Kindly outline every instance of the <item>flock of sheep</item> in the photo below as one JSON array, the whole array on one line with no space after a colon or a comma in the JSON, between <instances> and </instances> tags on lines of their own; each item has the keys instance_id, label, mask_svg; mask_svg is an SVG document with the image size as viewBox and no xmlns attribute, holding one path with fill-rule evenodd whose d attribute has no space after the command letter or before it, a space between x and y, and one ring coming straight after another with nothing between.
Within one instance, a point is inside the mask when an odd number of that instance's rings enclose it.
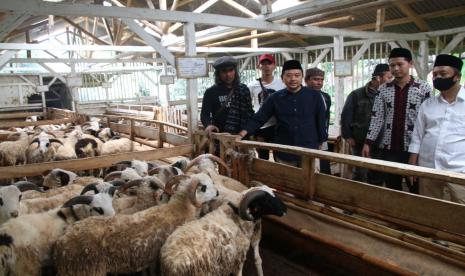
<instances>
[{"instance_id":1,"label":"flock of sheep","mask_svg":"<svg viewBox=\"0 0 465 276\"><path fill-rule=\"evenodd\" d=\"M51 268L57 275L102 275L145 271L152 275L241 275L248 249L252 247L258 275L263 275L258 247L261 236L261 216L270 214L281 216L285 214L286 208L269 187L259 184L249 189L237 180L218 174L215 162L229 170L221 159L212 155L202 155L192 160L182 159L170 166L137 160L124 161L115 164L119 170L107 173L100 178L93 176L78 176L76 173L56 168L44 175L39 186L32 182L22 181L0 188L0 275L41 275L44 267ZM101 141L95 148L92 142L83 147L76 146L83 139L94 139L87 135L88 130L75 127L65 138L74 137L62 143L54 142L55 137L48 137L49 144L56 143L71 150L72 141L76 141L74 148L77 155L78 149L99 149L101 155L105 144L123 139ZM32 145L41 152L40 133L31 138L20 133L20 139L27 140L26 159L28 163ZM52 160L57 160L58 146ZM2 160L5 161L6 152L2 151ZM108 131L109 136L115 135Z\"/></svg>"}]
</instances>

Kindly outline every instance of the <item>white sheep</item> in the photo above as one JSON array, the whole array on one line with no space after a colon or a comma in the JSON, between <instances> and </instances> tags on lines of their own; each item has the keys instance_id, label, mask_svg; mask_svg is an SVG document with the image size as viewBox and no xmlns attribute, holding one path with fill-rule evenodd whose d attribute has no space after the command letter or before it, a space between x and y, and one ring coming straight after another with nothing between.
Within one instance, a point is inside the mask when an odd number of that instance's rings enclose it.
<instances>
[{"instance_id":1,"label":"white sheep","mask_svg":"<svg viewBox=\"0 0 465 276\"><path fill-rule=\"evenodd\" d=\"M96 137L100 139L105 142L110 140L112 138L116 136L116 135L111 128L107 127L105 128L103 128L98 131Z\"/></svg>"},{"instance_id":2,"label":"white sheep","mask_svg":"<svg viewBox=\"0 0 465 276\"><path fill-rule=\"evenodd\" d=\"M0 144L0 166L14 166L18 164L25 164L27 160L26 154L26 150L29 144L29 138L27 132L20 132L18 141L5 141Z\"/></svg>"},{"instance_id":3,"label":"white sheep","mask_svg":"<svg viewBox=\"0 0 465 276\"><path fill-rule=\"evenodd\" d=\"M189 176L177 176L165 185L168 190L177 183L177 189L168 203L150 208L131 215L118 215L112 218L105 218L97 219L93 218L77 223L58 240L55 246L53 258L59 275L86 275L103 276L107 273L129 273L145 269L158 259L159 250L166 238L180 225L195 218L201 204L216 198L217 192L208 176L204 174Z\"/></svg>"},{"instance_id":4,"label":"white sheep","mask_svg":"<svg viewBox=\"0 0 465 276\"><path fill-rule=\"evenodd\" d=\"M22 198L22 192L33 189L37 190L38 187L34 184L33 185L25 184L20 184L16 185L12 185L0 187L0 225L7 221L11 218L15 218L19 216L20 212L20 202Z\"/></svg>"},{"instance_id":5,"label":"white sheep","mask_svg":"<svg viewBox=\"0 0 465 276\"><path fill-rule=\"evenodd\" d=\"M0 258L2 261L0 267L0 275L40 275L42 266L50 264L51 249L56 240L64 233L67 227L79 220L82 220L91 216L113 216L115 213L111 204L112 197L106 193L101 193L94 196L79 196L70 200L60 208L43 213L30 215L25 215L4 224L0 227Z\"/></svg>"},{"instance_id":6,"label":"white sheep","mask_svg":"<svg viewBox=\"0 0 465 276\"><path fill-rule=\"evenodd\" d=\"M130 152L134 150L134 142L127 138L123 137L122 138L110 140L102 144L101 155L107 155L119 153Z\"/></svg>"},{"instance_id":7,"label":"white sheep","mask_svg":"<svg viewBox=\"0 0 465 276\"><path fill-rule=\"evenodd\" d=\"M187 223L175 230L167 239L160 252L160 263L162 275L171 276L180 276L187 275L192 276L215 275L242 275L242 270L249 247L253 247L256 268L259 276L263 275L259 250L259 243L261 235L261 223L259 219L264 215L271 214L282 216L286 210L285 206L274 194L270 188L264 186L249 189L241 196L237 196L219 208L198 220Z\"/></svg>"},{"instance_id":8,"label":"white sheep","mask_svg":"<svg viewBox=\"0 0 465 276\"><path fill-rule=\"evenodd\" d=\"M59 147L58 148L55 155L54 160L58 161L65 160L73 159L77 159L77 155L76 153L75 146L78 141L82 135L82 133L78 130L73 130L75 131L70 132L64 139L63 145Z\"/></svg>"},{"instance_id":9,"label":"white sheep","mask_svg":"<svg viewBox=\"0 0 465 276\"><path fill-rule=\"evenodd\" d=\"M38 163L52 161L54 158L58 146L53 144L56 143L63 145L62 141L55 138L51 135L42 131L40 134L35 136L32 140L28 147L26 152L27 156L27 163Z\"/></svg>"}]
</instances>

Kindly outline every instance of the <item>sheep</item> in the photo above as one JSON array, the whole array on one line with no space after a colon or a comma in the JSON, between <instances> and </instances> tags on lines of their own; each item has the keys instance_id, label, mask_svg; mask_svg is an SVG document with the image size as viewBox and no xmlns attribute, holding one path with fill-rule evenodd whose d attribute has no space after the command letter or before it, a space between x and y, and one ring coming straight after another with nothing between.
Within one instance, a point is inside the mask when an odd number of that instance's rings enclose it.
<instances>
[{"instance_id":1,"label":"sheep","mask_svg":"<svg viewBox=\"0 0 465 276\"><path fill-rule=\"evenodd\" d=\"M54 160L58 161L65 160L73 159L77 159L77 155L76 153L75 146L82 134L79 130L75 130L71 132L70 132L65 138L63 145L58 148L55 155Z\"/></svg>"},{"instance_id":2,"label":"sheep","mask_svg":"<svg viewBox=\"0 0 465 276\"><path fill-rule=\"evenodd\" d=\"M144 176L148 175L148 171L151 170L157 166L157 165L151 162L144 161L140 160L131 160L133 161L126 160L122 160L112 165L114 166L126 168L129 167L135 169L140 176Z\"/></svg>"},{"instance_id":3,"label":"sheep","mask_svg":"<svg viewBox=\"0 0 465 276\"><path fill-rule=\"evenodd\" d=\"M20 184L16 185L12 185L6 186L0 188L0 225L7 221L11 218L16 218L20 213L20 203L22 196L22 192L31 189L37 189L37 185L29 185Z\"/></svg>"},{"instance_id":4,"label":"sheep","mask_svg":"<svg viewBox=\"0 0 465 276\"><path fill-rule=\"evenodd\" d=\"M116 135L111 128L107 127L108 128L103 128L98 131L97 130L96 137L98 138L104 142L109 141L111 138L116 136Z\"/></svg>"},{"instance_id":5,"label":"sheep","mask_svg":"<svg viewBox=\"0 0 465 276\"><path fill-rule=\"evenodd\" d=\"M63 276L68 275L106 275L106 273L129 273L143 270L157 260L160 247L173 230L184 223L195 218L200 205L211 200L217 196L217 192L208 176L203 174L188 176L176 176L166 184L167 191L177 184L177 189L168 203L150 208L131 215L118 215L112 218L93 218L77 223L60 238L55 245L53 257L58 274Z\"/></svg>"},{"instance_id":6,"label":"sheep","mask_svg":"<svg viewBox=\"0 0 465 276\"><path fill-rule=\"evenodd\" d=\"M27 160L26 155L26 150L29 144L29 138L27 132L20 132L18 141L7 141L0 143L0 166L14 166L20 163L25 164Z\"/></svg>"},{"instance_id":7,"label":"sheep","mask_svg":"<svg viewBox=\"0 0 465 276\"><path fill-rule=\"evenodd\" d=\"M133 151L134 147L134 142L127 138L122 137L124 138L110 140L102 144L101 155L107 155L126 152L129 152Z\"/></svg>"},{"instance_id":8,"label":"sheep","mask_svg":"<svg viewBox=\"0 0 465 276\"><path fill-rule=\"evenodd\" d=\"M63 145L62 141L51 137L51 135L44 132L41 132L39 135L35 136L29 145L26 151L27 155L27 163L39 163L43 162L52 161L56 153L56 149L53 143L58 143Z\"/></svg>"},{"instance_id":9,"label":"sheep","mask_svg":"<svg viewBox=\"0 0 465 276\"><path fill-rule=\"evenodd\" d=\"M249 247L252 247L254 251L255 263L258 275L263 276L259 251L259 243L261 235L261 224L260 219L263 215L272 214L280 216L284 215L287 207L277 198L268 186L250 188L241 195L231 199L231 201L196 221L189 222L177 228L167 239L160 252L160 267L162 274L167 276L174 275L178 276L187 275L232 275L242 275L242 270Z\"/></svg>"},{"instance_id":10,"label":"sheep","mask_svg":"<svg viewBox=\"0 0 465 276\"><path fill-rule=\"evenodd\" d=\"M115 214L111 204L112 197L106 193L101 193L94 196L80 196L72 198L61 207L44 213L29 215L25 215L13 220L11 220L0 227L0 258L2 261L0 267L0 275L40 275L42 266L50 264L51 249L56 240L62 235L68 227L77 221L85 219L91 216L112 216Z\"/></svg>"}]
</instances>

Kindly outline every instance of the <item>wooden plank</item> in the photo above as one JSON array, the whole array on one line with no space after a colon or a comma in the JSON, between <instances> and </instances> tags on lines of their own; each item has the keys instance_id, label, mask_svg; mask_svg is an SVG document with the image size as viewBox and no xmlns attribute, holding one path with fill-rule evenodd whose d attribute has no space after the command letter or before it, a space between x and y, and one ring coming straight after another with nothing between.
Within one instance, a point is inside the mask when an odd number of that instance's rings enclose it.
<instances>
[{"instance_id":1,"label":"wooden plank","mask_svg":"<svg viewBox=\"0 0 465 276\"><path fill-rule=\"evenodd\" d=\"M402 175L408 175L431 178L461 185L465 185L465 179L462 173L458 173L433 169L424 167L392 162L349 155L324 151L310 149L299 147L282 145L251 141L236 141L235 145L240 147L253 148L261 148L290 153L302 156L308 156L328 160L334 162L367 168L373 170Z\"/></svg>"},{"instance_id":2,"label":"wooden plank","mask_svg":"<svg viewBox=\"0 0 465 276\"><path fill-rule=\"evenodd\" d=\"M457 234L465 236L465 205L429 198L412 194L366 184L350 180L317 173L315 177L316 184L315 195L315 200L328 200L334 202L350 205L354 207L365 209L382 215L387 218L391 217L403 220Z\"/></svg>"},{"instance_id":3,"label":"wooden plank","mask_svg":"<svg viewBox=\"0 0 465 276\"><path fill-rule=\"evenodd\" d=\"M44 114L41 112L13 112L11 113L1 113L0 116L0 120L4 119L8 119L25 118L31 116L41 116Z\"/></svg>"},{"instance_id":4,"label":"wooden plank","mask_svg":"<svg viewBox=\"0 0 465 276\"><path fill-rule=\"evenodd\" d=\"M301 174L301 180L303 189L305 196L305 198L310 199L312 199L314 194L315 188L314 177L315 179L315 159L307 156L305 156L301 158L301 165L302 169Z\"/></svg>"},{"instance_id":5,"label":"wooden plank","mask_svg":"<svg viewBox=\"0 0 465 276\"><path fill-rule=\"evenodd\" d=\"M134 126L134 135L138 137L146 138L155 140L158 136L158 129L154 128L155 127L139 126ZM113 131L128 134L130 133L130 126L126 124L120 124L111 122L110 125Z\"/></svg>"},{"instance_id":6,"label":"wooden plank","mask_svg":"<svg viewBox=\"0 0 465 276\"><path fill-rule=\"evenodd\" d=\"M188 143L189 139L185 136L180 135L172 133L164 132L164 133L162 136L163 141L170 144L175 145L182 145Z\"/></svg>"},{"instance_id":7,"label":"wooden plank","mask_svg":"<svg viewBox=\"0 0 465 276\"><path fill-rule=\"evenodd\" d=\"M168 148L136 152L131 152L87 158L54 162L50 162L24 165L20 166L0 167L0 179L8 179L17 177L41 175L43 172L57 168L74 171L78 171L101 168L108 167L117 162L125 160L131 160L135 159L142 160L153 160L191 154L193 150L193 145L190 144Z\"/></svg>"},{"instance_id":8,"label":"wooden plank","mask_svg":"<svg viewBox=\"0 0 465 276\"><path fill-rule=\"evenodd\" d=\"M159 148L163 148L163 141L164 143L163 137L165 133L164 131L164 127L165 126L161 125L159 130L158 139L158 143L157 147Z\"/></svg>"},{"instance_id":9,"label":"wooden plank","mask_svg":"<svg viewBox=\"0 0 465 276\"><path fill-rule=\"evenodd\" d=\"M70 118L66 118L64 119L48 120L44 120L32 122L20 121L12 121L0 122L0 128L1 128L19 127L18 128L30 126L36 126L54 124L60 124L69 123L74 121L75 120Z\"/></svg>"}]
</instances>

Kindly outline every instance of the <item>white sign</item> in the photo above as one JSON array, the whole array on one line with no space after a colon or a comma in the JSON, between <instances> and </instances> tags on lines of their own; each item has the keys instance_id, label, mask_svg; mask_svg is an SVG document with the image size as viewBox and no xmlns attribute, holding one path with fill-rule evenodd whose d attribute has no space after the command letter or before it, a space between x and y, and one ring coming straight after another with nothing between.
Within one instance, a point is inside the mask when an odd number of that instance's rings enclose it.
<instances>
[{"instance_id":1,"label":"white sign","mask_svg":"<svg viewBox=\"0 0 465 276\"><path fill-rule=\"evenodd\" d=\"M83 85L83 81L81 76L70 76L66 79L68 87L81 87Z\"/></svg>"},{"instance_id":2,"label":"white sign","mask_svg":"<svg viewBox=\"0 0 465 276\"><path fill-rule=\"evenodd\" d=\"M160 75L160 84L164 85L168 85L173 84L175 83L175 79L173 75Z\"/></svg>"},{"instance_id":3,"label":"white sign","mask_svg":"<svg viewBox=\"0 0 465 276\"><path fill-rule=\"evenodd\" d=\"M112 88L112 83L110 82L102 82L102 88Z\"/></svg>"},{"instance_id":4,"label":"white sign","mask_svg":"<svg viewBox=\"0 0 465 276\"><path fill-rule=\"evenodd\" d=\"M36 88L37 92L44 92L49 91L49 89L48 85L38 85Z\"/></svg>"},{"instance_id":5,"label":"white sign","mask_svg":"<svg viewBox=\"0 0 465 276\"><path fill-rule=\"evenodd\" d=\"M204 77L208 76L208 72L207 59L204 57L177 57L176 60L177 78L193 78Z\"/></svg>"},{"instance_id":6,"label":"white sign","mask_svg":"<svg viewBox=\"0 0 465 276\"><path fill-rule=\"evenodd\" d=\"M334 60L334 76L339 77L353 76L352 75L352 68L353 68L351 60Z\"/></svg>"}]
</instances>

